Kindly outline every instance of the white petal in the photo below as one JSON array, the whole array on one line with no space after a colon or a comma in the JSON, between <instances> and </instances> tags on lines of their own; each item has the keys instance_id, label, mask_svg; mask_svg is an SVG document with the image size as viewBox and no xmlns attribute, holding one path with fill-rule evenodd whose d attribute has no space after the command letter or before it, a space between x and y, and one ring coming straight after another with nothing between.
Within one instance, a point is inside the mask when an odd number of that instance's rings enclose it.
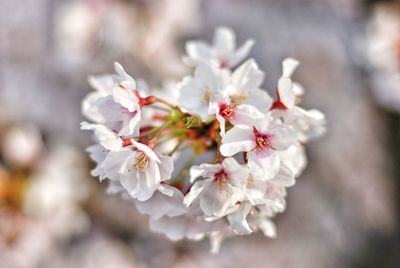
<instances>
[{"instance_id":1,"label":"white petal","mask_svg":"<svg viewBox=\"0 0 400 268\"><path fill-rule=\"evenodd\" d=\"M291 78L283 77L279 79L278 84L278 88L279 98L282 103L288 108L292 108L295 104L295 97L296 97L292 89L292 87L293 85L290 79Z\"/></svg>"},{"instance_id":2,"label":"white petal","mask_svg":"<svg viewBox=\"0 0 400 268\"><path fill-rule=\"evenodd\" d=\"M130 112L134 112L138 109L140 108L139 105L139 100L137 96L136 96L134 92L135 89L131 84L127 85L124 81L123 84L125 83L124 88L120 86L118 86L114 87L113 92L113 96L115 101L120 104L124 107Z\"/></svg>"},{"instance_id":3,"label":"white petal","mask_svg":"<svg viewBox=\"0 0 400 268\"><path fill-rule=\"evenodd\" d=\"M83 99L81 107L81 111L84 116L90 120L95 122L98 123L103 123L106 121L105 120L101 113L99 112L97 102L99 99L104 98L102 94L98 92L91 92Z\"/></svg>"},{"instance_id":4,"label":"white petal","mask_svg":"<svg viewBox=\"0 0 400 268\"><path fill-rule=\"evenodd\" d=\"M268 156L260 157L254 152L250 152L248 155L248 164L250 171L251 174L255 179L263 181L269 180L273 179L278 172L280 167L280 161L279 157L276 153L272 153Z\"/></svg>"},{"instance_id":5,"label":"white petal","mask_svg":"<svg viewBox=\"0 0 400 268\"><path fill-rule=\"evenodd\" d=\"M250 91L249 92L245 103L255 106L260 112L265 113L269 111L272 105L273 101L269 94L265 91L261 89L254 89Z\"/></svg>"},{"instance_id":6,"label":"white petal","mask_svg":"<svg viewBox=\"0 0 400 268\"><path fill-rule=\"evenodd\" d=\"M222 166L219 164L207 164L205 163L198 166L192 166L190 169L190 181L192 184L195 180L195 179L200 177L207 178L214 178L214 175L222 169Z\"/></svg>"},{"instance_id":7,"label":"white petal","mask_svg":"<svg viewBox=\"0 0 400 268\"><path fill-rule=\"evenodd\" d=\"M158 163L160 163L160 160L155 152L155 151L146 145L138 142L134 140L132 140L132 145L140 151L144 152L150 159Z\"/></svg>"},{"instance_id":8,"label":"white petal","mask_svg":"<svg viewBox=\"0 0 400 268\"><path fill-rule=\"evenodd\" d=\"M243 205L241 205L239 209L235 212L228 215L227 218L231 226L236 234L241 235L246 235L252 233L252 231L246 219L247 216L250 211L251 207L251 203L246 203Z\"/></svg>"},{"instance_id":9,"label":"white petal","mask_svg":"<svg viewBox=\"0 0 400 268\"><path fill-rule=\"evenodd\" d=\"M258 88L262 83L264 78L264 73L259 69L257 64L256 63L253 59L249 59L244 63L236 69L232 75L232 79L231 82L233 86L241 90L242 91L250 91L250 90Z\"/></svg>"},{"instance_id":10,"label":"white petal","mask_svg":"<svg viewBox=\"0 0 400 268\"><path fill-rule=\"evenodd\" d=\"M306 156L304 147L300 145L291 145L287 150L279 152L279 154L283 164L290 169L293 174L297 177L302 173L304 169L307 165L307 158Z\"/></svg>"},{"instance_id":11,"label":"white petal","mask_svg":"<svg viewBox=\"0 0 400 268\"><path fill-rule=\"evenodd\" d=\"M285 187L289 187L294 185L295 183L294 175L289 168L283 165L281 165L280 169L275 178L273 179L274 183L277 183Z\"/></svg>"},{"instance_id":12,"label":"white petal","mask_svg":"<svg viewBox=\"0 0 400 268\"><path fill-rule=\"evenodd\" d=\"M120 137L119 137L113 132L106 127L107 126L96 124L91 124L86 122L82 122L81 125L81 129L86 130L94 130L96 137L101 145L105 148L112 151L119 151L122 147L122 141Z\"/></svg>"},{"instance_id":13,"label":"white petal","mask_svg":"<svg viewBox=\"0 0 400 268\"><path fill-rule=\"evenodd\" d=\"M169 180L174 169L174 165L172 157L163 155L157 151L156 152L156 153L161 162L158 164L160 173L161 181Z\"/></svg>"},{"instance_id":14,"label":"white petal","mask_svg":"<svg viewBox=\"0 0 400 268\"><path fill-rule=\"evenodd\" d=\"M114 62L114 67L116 72L119 76L119 80L116 82L120 82L128 80L134 82L135 80L129 75L126 72L122 66L122 65L117 62Z\"/></svg>"},{"instance_id":15,"label":"white petal","mask_svg":"<svg viewBox=\"0 0 400 268\"><path fill-rule=\"evenodd\" d=\"M112 94L112 90L114 85L114 83L113 79L111 75L102 75L100 76L90 76L88 79L88 81L91 87L95 89L104 96Z\"/></svg>"},{"instance_id":16,"label":"white petal","mask_svg":"<svg viewBox=\"0 0 400 268\"><path fill-rule=\"evenodd\" d=\"M244 166L240 165L234 158L230 157L227 157L222 163L223 168L228 174L230 183L235 186L244 186L244 185L247 181L249 173L248 169Z\"/></svg>"},{"instance_id":17,"label":"white petal","mask_svg":"<svg viewBox=\"0 0 400 268\"><path fill-rule=\"evenodd\" d=\"M218 181L213 181L204 191L200 198L200 206L202 210L206 216L215 216L213 220L217 219L235 211L239 207L238 203L244 199L245 195L243 190L237 187L233 187L228 181L222 188Z\"/></svg>"},{"instance_id":18,"label":"white petal","mask_svg":"<svg viewBox=\"0 0 400 268\"><path fill-rule=\"evenodd\" d=\"M142 120L141 111L140 109L136 111L136 112L133 116L133 117L129 119L128 123L119 131L119 134L122 136L138 136L140 133L141 122Z\"/></svg>"},{"instance_id":19,"label":"white petal","mask_svg":"<svg viewBox=\"0 0 400 268\"><path fill-rule=\"evenodd\" d=\"M298 61L292 58L286 58L282 63L283 75L284 77L288 77L288 78L292 76L292 75L296 69L298 67L299 63Z\"/></svg>"},{"instance_id":20,"label":"white petal","mask_svg":"<svg viewBox=\"0 0 400 268\"><path fill-rule=\"evenodd\" d=\"M277 234L276 230L276 226L275 225L272 221L267 219L264 219L260 222L259 227L259 228L263 233L266 237L275 238Z\"/></svg>"},{"instance_id":21,"label":"white petal","mask_svg":"<svg viewBox=\"0 0 400 268\"><path fill-rule=\"evenodd\" d=\"M244 104L242 105L238 105L234 110L234 115L232 119L229 121L234 125L244 125L252 127L259 120L263 120L265 117L265 115L261 113L258 109L251 105L248 105Z\"/></svg>"},{"instance_id":22,"label":"white petal","mask_svg":"<svg viewBox=\"0 0 400 268\"><path fill-rule=\"evenodd\" d=\"M253 133L251 128L246 126L241 125L237 125L230 129L222 139L222 144L220 148L221 154L225 156L232 156L239 152L244 152L252 150L254 148L255 144L253 140Z\"/></svg>"},{"instance_id":23,"label":"white petal","mask_svg":"<svg viewBox=\"0 0 400 268\"><path fill-rule=\"evenodd\" d=\"M214 38L214 42L213 43L214 47L219 53L224 54L228 53L234 50L236 41L235 34L230 28L224 27L220 27L215 30Z\"/></svg>"},{"instance_id":24,"label":"white petal","mask_svg":"<svg viewBox=\"0 0 400 268\"><path fill-rule=\"evenodd\" d=\"M295 145L297 142L296 137L296 133L291 129L282 124L277 122L272 124L273 125L267 134L271 135L271 146L276 150L282 151L288 149L291 145Z\"/></svg>"},{"instance_id":25,"label":"white petal","mask_svg":"<svg viewBox=\"0 0 400 268\"><path fill-rule=\"evenodd\" d=\"M254 44L254 40L249 39L232 54L229 59L230 67L234 67L235 66L239 63L245 58L247 57L250 52L250 51Z\"/></svg>"},{"instance_id":26,"label":"white petal","mask_svg":"<svg viewBox=\"0 0 400 268\"><path fill-rule=\"evenodd\" d=\"M167 237L173 241L176 241L184 238L187 227L187 221L184 217L180 216L177 217L163 217L157 220L150 218L149 225L150 225L150 229L155 232L162 233L167 236Z\"/></svg>"},{"instance_id":27,"label":"white petal","mask_svg":"<svg viewBox=\"0 0 400 268\"><path fill-rule=\"evenodd\" d=\"M209 45L201 41L188 41L190 42L186 42L185 49L188 56L195 59L203 59L205 60L210 59L213 57L213 53L211 52L210 47Z\"/></svg>"},{"instance_id":28,"label":"white petal","mask_svg":"<svg viewBox=\"0 0 400 268\"><path fill-rule=\"evenodd\" d=\"M189 207L192 203L202 192L207 186L209 186L212 181L212 179L204 179L206 180L201 180L194 183L190 189L190 190L186 195L184 198L183 202L186 207Z\"/></svg>"},{"instance_id":29,"label":"white petal","mask_svg":"<svg viewBox=\"0 0 400 268\"><path fill-rule=\"evenodd\" d=\"M120 150L122 151L114 152L112 151L108 153L108 154L102 163L100 167L104 170L106 177L110 179L111 180L118 180L120 179L120 175L119 173L121 166L128 158L132 159L132 156L135 156L133 152L129 150Z\"/></svg>"}]
</instances>

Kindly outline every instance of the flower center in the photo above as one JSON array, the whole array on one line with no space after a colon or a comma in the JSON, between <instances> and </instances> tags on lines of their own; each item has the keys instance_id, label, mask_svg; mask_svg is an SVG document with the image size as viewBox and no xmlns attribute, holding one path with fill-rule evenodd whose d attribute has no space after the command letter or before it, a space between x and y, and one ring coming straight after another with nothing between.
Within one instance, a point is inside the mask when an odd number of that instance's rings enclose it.
<instances>
[{"instance_id":1,"label":"flower center","mask_svg":"<svg viewBox=\"0 0 400 268\"><path fill-rule=\"evenodd\" d=\"M215 174L215 178L217 181L220 188L220 189L224 189L227 181L228 181L229 178L227 173L226 173L222 168L220 172L219 170L219 172Z\"/></svg>"},{"instance_id":2,"label":"flower center","mask_svg":"<svg viewBox=\"0 0 400 268\"><path fill-rule=\"evenodd\" d=\"M142 172L144 171L148 164L149 160L147 156L144 152L140 151L138 151L135 160L134 167L137 171Z\"/></svg>"},{"instance_id":3,"label":"flower center","mask_svg":"<svg viewBox=\"0 0 400 268\"><path fill-rule=\"evenodd\" d=\"M268 148L275 149L272 147L271 140L271 136L267 134L262 133L257 130L257 128L253 127L254 140L255 140L256 145L255 150L260 151L266 148Z\"/></svg>"},{"instance_id":4,"label":"flower center","mask_svg":"<svg viewBox=\"0 0 400 268\"><path fill-rule=\"evenodd\" d=\"M208 104L211 98L211 94L208 88L205 88L204 91L202 101L203 99L203 102Z\"/></svg>"},{"instance_id":5,"label":"flower center","mask_svg":"<svg viewBox=\"0 0 400 268\"><path fill-rule=\"evenodd\" d=\"M226 119L232 119L234 115L234 109L235 109L237 105L235 104L233 104L229 105L224 103L219 106L220 110L219 114Z\"/></svg>"}]
</instances>

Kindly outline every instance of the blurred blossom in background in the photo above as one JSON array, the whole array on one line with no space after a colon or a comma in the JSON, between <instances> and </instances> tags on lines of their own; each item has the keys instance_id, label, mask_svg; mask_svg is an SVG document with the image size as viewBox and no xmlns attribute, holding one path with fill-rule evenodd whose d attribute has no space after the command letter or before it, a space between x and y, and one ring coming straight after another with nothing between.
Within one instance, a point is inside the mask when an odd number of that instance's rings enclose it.
<instances>
[{"instance_id":1,"label":"blurred blossom in background","mask_svg":"<svg viewBox=\"0 0 400 268\"><path fill-rule=\"evenodd\" d=\"M398 267L400 263L399 209L400 167L400 1L324 0L249 0L130 0L34 0L16 1L0 0L0 267L314 267ZM189 72L182 61L185 40L201 38L210 40L217 26L230 26L237 34L238 44L252 37L256 42L251 54L266 73L264 87L272 94L281 70L281 62L287 55L298 59L302 63L294 78L306 88L305 106L317 108L325 113L328 121L327 136L308 145L309 165L290 192L287 211L276 218L278 238L268 239L261 234L225 239L218 255L209 255L209 242L171 242L163 236L150 231L146 217L139 214L133 204L116 196L106 194L104 185L89 174L93 164L87 157L84 148L91 144L90 136L78 130L81 119L81 100L90 90L87 79L90 74L112 73L112 62L118 61L135 77L145 79L152 87L163 88Z\"/></svg>"}]
</instances>

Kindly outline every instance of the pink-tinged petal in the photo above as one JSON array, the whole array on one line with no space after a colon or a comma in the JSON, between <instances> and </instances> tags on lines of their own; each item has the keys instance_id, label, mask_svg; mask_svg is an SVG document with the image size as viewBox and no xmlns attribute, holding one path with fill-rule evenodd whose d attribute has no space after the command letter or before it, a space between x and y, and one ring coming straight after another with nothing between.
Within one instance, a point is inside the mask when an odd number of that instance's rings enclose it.
<instances>
[{"instance_id":1,"label":"pink-tinged petal","mask_svg":"<svg viewBox=\"0 0 400 268\"><path fill-rule=\"evenodd\" d=\"M273 125L269 131L271 146L272 148L276 150L283 151L287 149L292 145L295 145L297 142L296 137L297 139L297 136L295 132L277 121Z\"/></svg>"},{"instance_id":2,"label":"pink-tinged petal","mask_svg":"<svg viewBox=\"0 0 400 268\"><path fill-rule=\"evenodd\" d=\"M207 217L207 221L212 221L224 216L235 211L235 210L239 208L239 204L245 197L244 191L241 188L232 186L228 181L222 184L218 181L214 180L204 191L200 198L200 206L203 212Z\"/></svg>"},{"instance_id":3,"label":"pink-tinged petal","mask_svg":"<svg viewBox=\"0 0 400 268\"><path fill-rule=\"evenodd\" d=\"M259 87L262 83L264 79L264 73L259 69L257 64L253 59L249 59L244 63L236 69L232 75L231 81L232 85L242 91L246 91L250 92L250 91Z\"/></svg>"},{"instance_id":4,"label":"pink-tinged petal","mask_svg":"<svg viewBox=\"0 0 400 268\"><path fill-rule=\"evenodd\" d=\"M124 107L130 112L134 112L138 109L140 108L139 103L139 99L136 95L134 91L135 89L134 83L127 81L126 81L114 87L113 92L113 97L115 101L116 102L120 104Z\"/></svg>"},{"instance_id":5,"label":"pink-tinged petal","mask_svg":"<svg viewBox=\"0 0 400 268\"><path fill-rule=\"evenodd\" d=\"M105 120L105 121L110 122L123 121L125 114L129 112L126 108L122 107L119 103L115 102L115 101L112 95L108 95L108 96L97 99L96 103L95 104L97 107L98 111Z\"/></svg>"},{"instance_id":6,"label":"pink-tinged petal","mask_svg":"<svg viewBox=\"0 0 400 268\"><path fill-rule=\"evenodd\" d=\"M244 125L252 127L259 120L265 120L265 115L261 113L258 109L251 105L242 104L244 105L239 105L234 108L234 115L230 121L233 125Z\"/></svg>"},{"instance_id":7,"label":"pink-tinged petal","mask_svg":"<svg viewBox=\"0 0 400 268\"><path fill-rule=\"evenodd\" d=\"M220 27L215 30L213 44L214 48L220 53L222 54L226 54L232 52L235 48L236 39L235 34L231 29L224 27Z\"/></svg>"},{"instance_id":8,"label":"pink-tinged petal","mask_svg":"<svg viewBox=\"0 0 400 268\"><path fill-rule=\"evenodd\" d=\"M250 152L248 155L248 164L250 172L250 173L254 178L258 180L265 181L270 180L274 178L278 172L280 168L280 161L279 156L275 153L273 153L268 156L264 157L260 157L254 152Z\"/></svg>"},{"instance_id":9,"label":"pink-tinged petal","mask_svg":"<svg viewBox=\"0 0 400 268\"><path fill-rule=\"evenodd\" d=\"M283 72L283 76L286 77L290 78L293 74L297 67L298 67L299 63L298 61L292 58L285 58L287 59L283 60L282 65Z\"/></svg>"},{"instance_id":10,"label":"pink-tinged petal","mask_svg":"<svg viewBox=\"0 0 400 268\"><path fill-rule=\"evenodd\" d=\"M230 56L229 60L229 64L231 68L236 66L238 64L245 58L247 57L250 52L250 51L254 45L254 40L250 39L249 39L232 54Z\"/></svg>"},{"instance_id":11,"label":"pink-tinged petal","mask_svg":"<svg viewBox=\"0 0 400 268\"><path fill-rule=\"evenodd\" d=\"M87 122L82 122L81 125L81 129L84 130L94 130L95 135L101 145L105 148L112 151L119 151L122 147L122 141L120 137L119 137L113 132L106 127L107 126L96 124L91 124Z\"/></svg>"},{"instance_id":12,"label":"pink-tinged petal","mask_svg":"<svg viewBox=\"0 0 400 268\"><path fill-rule=\"evenodd\" d=\"M140 133L140 123L142 119L141 112L141 110L137 110L131 118L129 119L127 124L120 130L119 135L124 136L138 136Z\"/></svg>"},{"instance_id":13,"label":"pink-tinged petal","mask_svg":"<svg viewBox=\"0 0 400 268\"><path fill-rule=\"evenodd\" d=\"M251 128L246 126L241 125L237 125L230 129L222 139L222 144L220 148L221 154L225 156L232 156L239 152L246 152L251 150L255 147L255 143L253 139L253 132Z\"/></svg>"},{"instance_id":14,"label":"pink-tinged petal","mask_svg":"<svg viewBox=\"0 0 400 268\"><path fill-rule=\"evenodd\" d=\"M190 189L190 190L186 195L183 200L183 204L187 207L189 207L198 196L202 193L205 188L209 186L212 181L212 179L204 179L206 180L201 180L194 183Z\"/></svg>"},{"instance_id":15,"label":"pink-tinged petal","mask_svg":"<svg viewBox=\"0 0 400 268\"><path fill-rule=\"evenodd\" d=\"M257 131L263 134L269 134L269 130L273 121L273 117L271 112L268 112L264 114L262 118L257 118L257 120L253 120L254 122L253 126L256 127Z\"/></svg>"},{"instance_id":16,"label":"pink-tinged petal","mask_svg":"<svg viewBox=\"0 0 400 268\"><path fill-rule=\"evenodd\" d=\"M244 166L240 165L234 158L230 157L228 157L222 162L222 166L225 172L228 173L229 181L232 185L237 186L244 186L244 185L247 181L249 174L249 173L248 169Z\"/></svg>"},{"instance_id":17,"label":"pink-tinged petal","mask_svg":"<svg viewBox=\"0 0 400 268\"><path fill-rule=\"evenodd\" d=\"M227 217L228 220L230 225L236 234L241 235L246 235L252 233L252 231L248 223L246 218L249 213L251 208L251 204L250 203L246 203L239 206L241 207L233 213L229 214Z\"/></svg>"}]
</instances>

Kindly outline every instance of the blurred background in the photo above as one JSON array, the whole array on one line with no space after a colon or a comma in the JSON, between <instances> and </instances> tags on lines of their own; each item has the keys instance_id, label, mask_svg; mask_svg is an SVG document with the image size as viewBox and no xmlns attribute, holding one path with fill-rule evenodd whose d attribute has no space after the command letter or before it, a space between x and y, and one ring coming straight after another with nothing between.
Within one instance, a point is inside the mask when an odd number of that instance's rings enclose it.
<instances>
[{"instance_id":1,"label":"blurred background","mask_svg":"<svg viewBox=\"0 0 400 268\"><path fill-rule=\"evenodd\" d=\"M18 1L0 0L0 268L53 267L301 267L400 267L400 226L398 220L400 205L400 1L326 0L98 0L30 0ZM216 26L227 26L234 29L239 43L251 37L257 42L250 55L255 58L266 74L265 87L272 93L281 72L281 61L288 56L298 58L302 64L294 76L306 89L305 108L318 108L327 114L328 134L308 146L309 166L293 188L289 189L287 211L276 218L278 238L271 240L260 234L226 239L218 255L209 255L209 241L193 242L189 241L173 242L149 230L146 216L140 215L132 203L105 193L105 187L88 174L93 166L83 149L92 143L90 135L79 130L81 100L90 90L87 80L88 75L113 72L113 61L119 61L134 78L142 78L156 88L189 72L181 61L186 40L196 38L211 39Z\"/></svg>"}]
</instances>

